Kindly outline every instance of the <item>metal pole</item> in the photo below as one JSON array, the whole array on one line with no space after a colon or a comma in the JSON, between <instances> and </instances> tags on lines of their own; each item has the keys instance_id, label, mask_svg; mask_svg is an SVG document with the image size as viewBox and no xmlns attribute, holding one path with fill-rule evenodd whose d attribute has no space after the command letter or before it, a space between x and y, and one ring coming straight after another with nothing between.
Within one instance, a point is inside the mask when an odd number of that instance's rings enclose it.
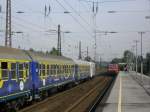
<instances>
[{"instance_id":1,"label":"metal pole","mask_svg":"<svg viewBox=\"0 0 150 112\"><path fill-rule=\"evenodd\" d=\"M135 43L136 41L136 75L138 71L137 70L137 45L138 41L136 39Z\"/></svg>"},{"instance_id":2,"label":"metal pole","mask_svg":"<svg viewBox=\"0 0 150 112\"><path fill-rule=\"evenodd\" d=\"M92 7L93 11L92 9L93 16L93 20L94 30L93 34L94 32L94 39L95 43L94 48L94 60L96 63L97 51L97 40L96 35L97 37L96 32L96 18L98 11L98 0L97 2L93 2L93 9Z\"/></svg>"},{"instance_id":3,"label":"metal pole","mask_svg":"<svg viewBox=\"0 0 150 112\"><path fill-rule=\"evenodd\" d=\"M87 59L89 55L88 49L88 45L87 47Z\"/></svg>"},{"instance_id":4,"label":"metal pole","mask_svg":"<svg viewBox=\"0 0 150 112\"><path fill-rule=\"evenodd\" d=\"M139 32L141 36L141 79L143 83L143 34L146 32Z\"/></svg>"},{"instance_id":5,"label":"metal pole","mask_svg":"<svg viewBox=\"0 0 150 112\"><path fill-rule=\"evenodd\" d=\"M58 37L57 50L57 55L60 56L61 56L61 36L60 25L58 25Z\"/></svg>"},{"instance_id":6,"label":"metal pole","mask_svg":"<svg viewBox=\"0 0 150 112\"><path fill-rule=\"evenodd\" d=\"M132 53L133 51L132 58L132 71L136 70L135 69L135 65L134 58L134 53L135 55L134 50L135 46L132 46Z\"/></svg>"},{"instance_id":7,"label":"metal pole","mask_svg":"<svg viewBox=\"0 0 150 112\"><path fill-rule=\"evenodd\" d=\"M143 55L142 54L143 52L142 49L143 51L142 46L143 46L142 43L143 39L142 41L142 36L144 32L140 32L141 36L141 74L143 74Z\"/></svg>"},{"instance_id":8,"label":"metal pole","mask_svg":"<svg viewBox=\"0 0 150 112\"><path fill-rule=\"evenodd\" d=\"M5 39L5 46L10 47L12 46L11 33L11 0L7 0L6 3L6 26Z\"/></svg>"},{"instance_id":9,"label":"metal pole","mask_svg":"<svg viewBox=\"0 0 150 112\"><path fill-rule=\"evenodd\" d=\"M94 13L93 17L94 23L94 39L95 43L94 48L95 49L94 52L94 60L96 63L97 51L97 44L96 40L97 42L96 33L96 15Z\"/></svg>"},{"instance_id":10,"label":"metal pole","mask_svg":"<svg viewBox=\"0 0 150 112\"><path fill-rule=\"evenodd\" d=\"M79 41L79 59L82 59L81 48L81 41Z\"/></svg>"}]
</instances>

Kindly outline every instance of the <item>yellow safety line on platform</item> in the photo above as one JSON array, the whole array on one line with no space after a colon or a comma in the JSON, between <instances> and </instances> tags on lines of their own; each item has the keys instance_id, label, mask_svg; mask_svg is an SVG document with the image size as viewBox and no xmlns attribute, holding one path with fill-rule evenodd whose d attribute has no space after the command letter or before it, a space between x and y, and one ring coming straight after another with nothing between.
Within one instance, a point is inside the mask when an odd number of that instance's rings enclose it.
<instances>
[{"instance_id":1,"label":"yellow safety line on platform","mask_svg":"<svg viewBox=\"0 0 150 112\"><path fill-rule=\"evenodd\" d=\"M119 86L119 92L118 105L118 112L121 112L121 107L122 101L121 103L122 99L122 79L120 75L119 78L120 76L120 80L119 83L120 81Z\"/></svg>"}]
</instances>

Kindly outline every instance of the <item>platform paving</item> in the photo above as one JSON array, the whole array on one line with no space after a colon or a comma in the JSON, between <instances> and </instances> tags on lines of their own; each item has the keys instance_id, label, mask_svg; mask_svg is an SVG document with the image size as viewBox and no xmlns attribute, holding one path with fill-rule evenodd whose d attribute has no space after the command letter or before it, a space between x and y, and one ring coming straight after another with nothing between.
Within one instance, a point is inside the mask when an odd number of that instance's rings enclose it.
<instances>
[{"instance_id":1,"label":"platform paving","mask_svg":"<svg viewBox=\"0 0 150 112\"><path fill-rule=\"evenodd\" d=\"M108 97L105 102L102 103L97 106L96 111L97 112L150 112L150 97L142 86L132 77L132 73L120 72L111 91Z\"/></svg>"}]
</instances>

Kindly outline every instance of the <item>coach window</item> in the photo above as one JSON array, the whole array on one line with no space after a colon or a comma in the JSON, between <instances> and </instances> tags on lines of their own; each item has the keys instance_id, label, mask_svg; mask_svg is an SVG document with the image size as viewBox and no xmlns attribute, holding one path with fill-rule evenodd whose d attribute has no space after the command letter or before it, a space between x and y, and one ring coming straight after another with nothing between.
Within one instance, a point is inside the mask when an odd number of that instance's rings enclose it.
<instances>
[{"instance_id":1,"label":"coach window","mask_svg":"<svg viewBox=\"0 0 150 112\"><path fill-rule=\"evenodd\" d=\"M56 70L57 72L55 73L59 74L59 67L60 66L56 65Z\"/></svg>"},{"instance_id":2,"label":"coach window","mask_svg":"<svg viewBox=\"0 0 150 112\"><path fill-rule=\"evenodd\" d=\"M68 72L70 75L70 65L68 65Z\"/></svg>"},{"instance_id":3,"label":"coach window","mask_svg":"<svg viewBox=\"0 0 150 112\"><path fill-rule=\"evenodd\" d=\"M60 69L58 64L57 66L57 74L61 73L60 72Z\"/></svg>"},{"instance_id":4,"label":"coach window","mask_svg":"<svg viewBox=\"0 0 150 112\"><path fill-rule=\"evenodd\" d=\"M55 77L56 73L56 65L53 65L53 74Z\"/></svg>"},{"instance_id":5,"label":"coach window","mask_svg":"<svg viewBox=\"0 0 150 112\"><path fill-rule=\"evenodd\" d=\"M69 75L69 65L67 65L67 72Z\"/></svg>"},{"instance_id":6,"label":"coach window","mask_svg":"<svg viewBox=\"0 0 150 112\"><path fill-rule=\"evenodd\" d=\"M59 74L61 74L61 65L58 65L59 70L58 68L59 71Z\"/></svg>"},{"instance_id":7,"label":"coach window","mask_svg":"<svg viewBox=\"0 0 150 112\"><path fill-rule=\"evenodd\" d=\"M51 73L51 65L49 65L49 75L53 75Z\"/></svg>"},{"instance_id":8,"label":"coach window","mask_svg":"<svg viewBox=\"0 0 150 112\"><path fill-rule=\"evenodd\" d=\"M11 75L12 79L16 79L16 63L11 63Z\"/></svg>"},{"instance_id":9,"label":"coach window","mask_svg":"<svg viewBox=\"0 0 150 112\"><path fill-rule=\"evenodd\" d=\"M66 75L66 66L64 64L64 72Z\"/></svg>"},{"instance_id":10,"label":"coach window","mask_svg":"<svg viewBox=\"0 0 150 112\"><path fill-rule=\"evenodd\" d=\"M49 76L49 65L47 65L47 76Z\"/></svg>"},{"instance_id":11,"label":"coach window","mask_svg":"<svg viewBox=\"0 0 150 112\"><path fill-rule=\"evenodd\" d=\"M43 63L42 68L42 75L45 76L45 65Z\"/></svg>"},{"instance_id":12,"label":"coach window","mask_svg":"<svg viewBox=\"0 0 150 112\"><path fill-rule=\"evenodd\" d=\"M4 80L8 80L8 73L9 75L8 68L8 63L6 62L1 62L2 75L2 79Z\"/></svg>"},{"instance_id":13,"label":"coach window","mask_svg":"<svg viewBox=\"0 0 150 112\"><path fill-rule=\"evenodd\" d=\"M53 65L51 65L51 75L53 75Z\"/></svg>"},{"instance_id":14,"label":"coach window","mask_svg":"<svg viewBox=\"0 0 150 112\"><path fill-rule=\"evenodd\" d=\"M70 68L68 64L68 75L70 72Z\"/></svg>"},{"instance_id":15,"label":"coach window","mask_svg":"<svg viewBox=\"0 0 150 112\"><path fill-rule=\"evenodd\" d=\"M61 66L57 65L57 73L60 74L60 67Z\"/></svg>"},{"instance_id":16,"label":"coach window","mask_svg":"<svg viewBox=\"0 0 150 112\"><path fill-rule=\"evenodd\" d=\"M65 65L65 72L67 75L67 65Z\"/></svg>"},{"instance_id":17,"label":"coach window","mask_svg":"<svg viewBox=\"0 0 150 112\"><path fill-rule=\"evenodd\" d=\"M70 67L70 73L71 75L72 68L71 64Z\"/></svg>"},{"instance_id":18,"label":"coach window","mask_svg":"<svg viewBox=\"0 0 150 112\"><path fill-rule=\"evenodd\" d=\"M63 65L63 72L65 75L65 65Z\"/></svg>"},{"instance_id":19,"label":"coach window","mask_svg":"<svg viewBox=\"0 0 150 112\"><path fill-rule=\"evenodd\" d=\"M21 64L23 63L19 64L19 78L22 79L23 77L23 64Z\"/></svg>"},{"instance_id":20,"label":"coach window","mask_svg":"<svg viewBox=\"0 0 150 112\"><path fill-rule=\"evenodd\" d=\"M28 63L24 63L25 70L25 74L28 79L29 76L29 64Z\"/></svg>"},{"instance_id":21,"label":"coach window","mask_svg":"<svg viewBox=\"0 0 150 112\"><path fill-rule=\"evenodd\" d=\"M54 64L53 66L53 73L54 77L56 73L56 69Z\"/></svg>"},{"instance_id":22,"label":"coach window","mask_svg":"<svg viewBox=\"0 0 150 112\"><path fill-rule=\"evenodd\" d=\"M58 65L55 65L55 71L56 71L55 75L59 74L58 73Z\"/></svg>"},{"instance_id":23,"label":"coach window","mask_svg":"<svg viewBox=\"0 0 150 112\"><path fill-rule=\"evenodd\" d=\"M58 65L58 71L60 75L61 73L61 65Z\"/></svg>"},{"instance_id":24,"label":"coach window","mask_svg":"<svg viewBox=\"0 0 150 112\"><path fill-rule=\"evenodd\" d=\"M42 76L42 65L40 63L39 68L39 75Z\"/></svg>"},{"instance_id":25,"label":"coach window","mask_svg":"<svg viewBox=\"0 0 150 112\"><path fill-rule=\"evenodd\" d=\"M56 65L52 65L53 67L52 72L53 70L53 76L55 76L55 71L56 73L55 66Z\"/></svg>"},{"instance_id":26,"label":"coach window","mask_svg":"<svg viewBox=\"0 0 150 112\"><path fill-rule=\"evenodd\" d=\"M61 70L61 74L63 74L63 65L60 65Z\"/></svg>"},{"instance_id":27,"label":"coach window","mask_svg":"<svg viewBox=\"0 0 150 112\"><path fill-rule=\"evenodd\" d=\"M65 69L63 64L62 67L62 73L65 74Z\"/></svg>"},{"instance_id":28,"label":"coach window","mask_svg":"<svg viewBox=\"0 0 150 112\"><path fill-rule=\"evenodd\" d=\"M67 69L67 65L65 65L66 73L66 75L68 70Z\"/></svg>"},{"instance_id":29,"label":"coach window","mask_svg":"<svg viewBox=\"0 0 150 112\"><path fill-rule=\"evenodd\" d=\"M69 73L69 65L67 65L67 73Z\"/></svg>"}]
</instances>

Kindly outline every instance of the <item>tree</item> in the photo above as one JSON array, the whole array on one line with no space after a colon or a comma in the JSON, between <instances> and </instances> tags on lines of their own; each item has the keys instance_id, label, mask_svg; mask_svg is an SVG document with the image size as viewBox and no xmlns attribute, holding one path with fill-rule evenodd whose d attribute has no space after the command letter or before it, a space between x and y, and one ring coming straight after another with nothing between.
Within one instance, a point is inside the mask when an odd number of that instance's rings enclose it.
<instances>
[{"instance_id":1,"label":"tree","mask_svg":"<svg viewBox=\"0 0 150 112\"><path fill-rule=\"evenodd\" d=\"M114 58L111 62L113 64L115 64L122 63L122 59L118 58Z\"/></svg>"},{"instance_id":2,"label":"tree","mask_svg":"<svg viewBox=\"0 0 150 112\"><path fill-rule=\"evenodd\" d=\"M90 56L88 56L83 59L86 61L91 61L92 60Z\"/></svg>"},{"instance_id":3,"label":"tree","mask_svg":"<svg viewBox=\"0 0 150 112\"><path fill-rule=\"evenodd\" d=\"M32 48L30 48L29 51L33 52L36 51Z\"/></svg>"},{"instance_id":4,"label":"tree","mask_svg":"<svg viewBox=\"0 0 150 112\"><path fill-rule=\"evenodd\" d=\"M133 53L134 52L132 52L128 50L126 50L125 52L124 50L123 61L125 63L133 62L133 60L135 57Z\"/></svg>"},{"instance_id":5,"label":"tree","mask_svg":"<svg viewBox=\"0 0 150 112\"><path fill-rule=\"evenodd\" d=\"M54 46L50 52L51 55L58 55L58 51Z\"/></svg>"}]
</instances>

